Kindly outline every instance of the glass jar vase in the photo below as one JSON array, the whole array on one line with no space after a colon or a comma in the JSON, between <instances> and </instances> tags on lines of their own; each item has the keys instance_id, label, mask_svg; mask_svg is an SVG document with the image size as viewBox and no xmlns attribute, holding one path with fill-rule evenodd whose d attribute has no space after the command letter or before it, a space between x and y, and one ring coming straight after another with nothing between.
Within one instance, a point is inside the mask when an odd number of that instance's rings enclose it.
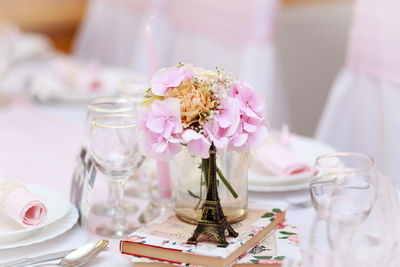
<instances>
[{"instance_id":1,"label":"glass jar vase","mask_svg":"<svg viewBox=\"0 0 400 267\"><path fill-rule=\"evenodd\" d=\"M182 220L189 223L196 224L197 220L201 219L203 203L206 197L207 189L207 183L206 179L208 170L208 159L203 159L199 156L194 156L189 153L186 147L183 147L181 152L174 157L173 166L173 176L175 196L175 211L177 216ZM247 213L248 200L247 191L248 171L250 156L250 152L241 153L234 151L230 151L222 155L217 155L216 161L219 172L217 175L217 183L218 193L223 211L229 223L234 223L240 221L246 217ZM233 196L237 194L236 198Z\"/></svg>"}]
</instances>

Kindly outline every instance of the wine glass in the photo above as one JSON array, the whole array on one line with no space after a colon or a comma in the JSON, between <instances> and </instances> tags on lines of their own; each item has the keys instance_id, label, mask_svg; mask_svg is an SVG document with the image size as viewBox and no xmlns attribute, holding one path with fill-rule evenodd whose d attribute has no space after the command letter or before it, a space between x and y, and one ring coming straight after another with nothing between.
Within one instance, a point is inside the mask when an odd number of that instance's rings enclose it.
<instances>
[{"instance_id":1,"label":"wine glass","mask_svg":"<svg viewBox=\"0 0 400 267\"><path fill-rule=\"evenodd\" d=\"M313 227L313 232L311 238L311 246L315 251L318 246L326 254L325 260L333 265L343 259L343 255L348 253L353 234L357 226L363 222L369 215L376 199L376 191L377 185L373 170L373 160L366 155L354 153L332 153L320 156L316 159L314 178L311 182L310 187L310 192L313 205L317 213L317 218L314 222ZM326 245L317 244L317 236L320 240L324 239ZM335 253L329 253L331 249Z\"/></svg>"},{"instance_id":2,"label":"wine glass","mask_svg":"<svg viewBox=\"0 0 400 267\"><path fill-rule=\"evenodd\" d=\"M107 114L94 117L90 128L89 141L89 148L97 169L101 171L109 180L113 189L115 201L114 205L115 209L114 215L111 221L96 228L96 231L99 235L114 238L121 238L129 234L135 230L135 227L126 222L125 218L124 201L124 190L125 184L129 177L133 175L144 159L139 151L139 141L140 135L138 135L135 116L131 114Z\"/></svg>"},{"instance_id":3,"label":"wine glass","mask_svg":"<svg viewBox=\"0 0 400 267\"><path fill-rule=\"evenodd\" d=\"M109 97L107 98L102 98L96 99L89 103L87 107L87 111L85 123L85 138L88 139L90 134L90 127L91 127L93 118L100 115L109 114L134 114L136 117L137 110L130 100L119 97ZM95 204L92 208L92 213L103 216L111 216L114 214L114 210L113 201L114 197L111 184L107 178L108 188L108 193L106 201L102 203ZM137 211L137 207L130 203L125 203L125 208L127 213L132 214ZM85 140L85 144L87 144L89 140Z\"/></svg>"},{"instance_id":4,"label":"wine glass","mask_svg":"<svg viewBox=\"0 0 400 267\"><path fill-rule=\"evenodd\" d=\"M149 88L149 83L139 82L135 79L125 79L120 82L118 89L118 95L123 98L128 100L134 105L135 109L139 111L142 103L144 94L146 89ZM127 187L125 192L127 196L143 198L144 199L149 199L151 196L151 187L152 177L146 169L142 168L137 171L136 177L130 181L132 181L133 185ZM146 161L146 165L152 165L152 161ZM135 115L139 118L139 113L138 111ZM154 166L148 166L151 168Z\"/></svg>"}]
</instances>

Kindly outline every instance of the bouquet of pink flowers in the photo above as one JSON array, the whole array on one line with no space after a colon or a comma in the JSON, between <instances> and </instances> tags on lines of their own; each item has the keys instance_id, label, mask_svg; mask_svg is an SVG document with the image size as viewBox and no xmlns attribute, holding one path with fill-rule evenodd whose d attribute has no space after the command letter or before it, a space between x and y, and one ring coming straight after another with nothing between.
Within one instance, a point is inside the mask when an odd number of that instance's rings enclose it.
<instances>
[{"instance_id":1,"label":"bouquet of pink flowers","mask_svg":"<svg viewBox=\"0 0 400 267\"><path fill-rule=\"evenodd\" d=\"M180 151L182 145L186 145L190 154L200 156L205 159L209 157L209 148L213 142L218 153L223 153L230 148L242 152L263 145L268 135L266 121L264 117L264 104L263 97L258 94L247 84L235 79L224 71L216 67L216 72L182 63L174 67L161 69L154 74L151 81L151 87L146 92L143 104L146 108L141 117L141 128L144 132L144 143L145 151L149 156L169 158Z\"/></svg>"}]
</instances>

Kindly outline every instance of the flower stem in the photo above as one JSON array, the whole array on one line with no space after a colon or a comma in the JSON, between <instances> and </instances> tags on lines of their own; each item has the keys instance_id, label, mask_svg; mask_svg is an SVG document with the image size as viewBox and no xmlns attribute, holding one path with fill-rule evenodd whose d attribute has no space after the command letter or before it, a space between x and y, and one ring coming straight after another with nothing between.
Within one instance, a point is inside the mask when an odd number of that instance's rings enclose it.
<instances>
[{"instance_id":1,"label":"flower stem","mask_svg":"<svg viewBox=\"0 0 400 267\"><path fill-rule=\"evenodd\" d=\"M202 168L204 175L205 182L206 188L208 187L209 171L208 173L209 165L209 158L205 159L202 159Z\"/></svg>"},{"instance_id":2,"label":"flower stem","mask_svg":"<svg viewBox=\"0 0 400 267\"><path fill-rule=\"evenodd\" d=\"M224 184L228 189L232 195L235 199L239 196L238 195L235 190L234 190L230 184L226 179L219 168L217 168L217 173L219 177Z\"/></svg>"}]
</instances>

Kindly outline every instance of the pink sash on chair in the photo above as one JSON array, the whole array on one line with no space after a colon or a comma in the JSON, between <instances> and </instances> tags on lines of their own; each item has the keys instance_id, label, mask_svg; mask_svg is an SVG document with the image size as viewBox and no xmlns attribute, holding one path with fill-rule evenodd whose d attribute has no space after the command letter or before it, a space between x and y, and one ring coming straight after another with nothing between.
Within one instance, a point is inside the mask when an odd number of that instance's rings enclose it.
<instances>
[{"instance_id":1,"label":"pink sash on chair","mask_svg":"<svg viewBox=\"0 0 400 267\"><path fill-rule=\"evenodd\" d=\"M275 16L279 7L280 0L270 0L266 1L258 0L248 0L244 1L240 0L204 0L200 1L196 0L172 0L170 5L166 6L166 14L169 19L177 28L185 31L205 34L218 40L222 40L238 44L244 44L258 42L264 43L270 41L274 32Z\"/></svg>"},{"instance_id":2,"label":"pink sash on chair","mask_svg":"<svg viewBox=\"0 0 400 267\"><path fill-rule=\"evenodd\" d=\"M400 0L359 0L355 9L353 26L347 59L347 66L356 71L368 74L380 79L400 84Z\"/></svg>"}]
</instances>

